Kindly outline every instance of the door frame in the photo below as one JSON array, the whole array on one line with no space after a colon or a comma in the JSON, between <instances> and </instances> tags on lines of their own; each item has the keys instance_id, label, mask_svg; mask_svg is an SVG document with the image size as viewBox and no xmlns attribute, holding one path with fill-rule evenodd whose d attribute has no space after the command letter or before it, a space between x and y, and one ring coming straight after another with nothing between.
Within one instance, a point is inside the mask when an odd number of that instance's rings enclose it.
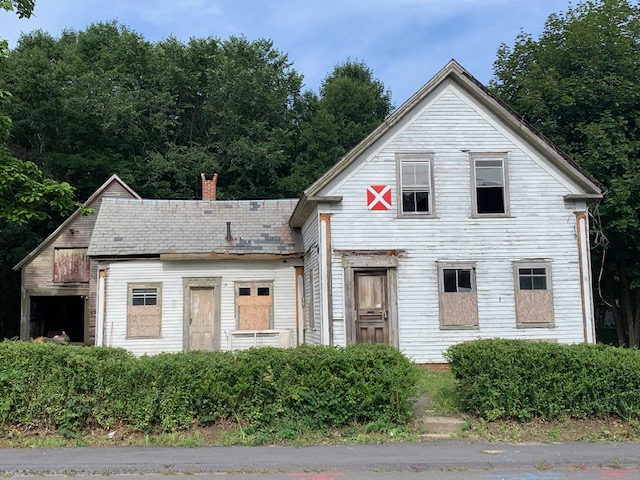
<instances>
[{"instance_id":1,"label":"door frame","mask_svg":"<svg viewBox=\"0 0 640 480\"><path fill-rule=\"evenodd\" d=\"M189 320L191 313L191 288L212 288L214 297L214 312L215 316L214 320L213 331L214 335L217 340L217 345L214 345L214 351L219 351L221 348L221 320L220 316L221 310L221 285L222 281L221 277L183 277L183 352L190 352Z\"/></svg>"},{"instance_id":2,"label":"door frame","mask_svg":"<svg viewBox=\"0 0 640 480\"><path fill-rule=\"evenodd\" d=\"M398 277L397 270L399 260L397 251L351 251L349 252L341 252L343 256L342 261L344 273L345 330L346 344L356 343L356 325L357 315L355 297L355 275L359 272L385 271L387 279L387 293L389 329L389 344L399 349L398 307L397 302L397 281Z\"/></svg>"}]
</instances>

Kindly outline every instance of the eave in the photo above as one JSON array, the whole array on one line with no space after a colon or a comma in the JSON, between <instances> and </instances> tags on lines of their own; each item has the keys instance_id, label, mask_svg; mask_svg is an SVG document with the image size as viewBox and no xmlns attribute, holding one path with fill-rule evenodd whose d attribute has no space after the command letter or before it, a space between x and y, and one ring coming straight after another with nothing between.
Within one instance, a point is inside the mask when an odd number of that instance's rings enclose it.
<instances>
[{"instance_id":1,"label":"eave","mask_svg":"<svg viewBox=\"0 0 640 480\"><path fill-rule=\"evenodd\" d=\"M293 228L301 228L305 221L318 204L338 204L343 200L343 196L307 196L303 195L296 206L289 220L289 225Z\"/></svg>"},{"instance_id":2,"label":"eave","mask_svg":"<svg viewBox=\"0 0 640 480\"><path fill-rule=\"evenodd\" d=\"M207 253L170 253L160 254L160 261L182 261L205 260L230 260L253 261L267 261L297 259L303 259L303 253L281 254L271 254L249 253L245 254L239 253L230 253L211 252Z\"/></svg>"}]
</instances>

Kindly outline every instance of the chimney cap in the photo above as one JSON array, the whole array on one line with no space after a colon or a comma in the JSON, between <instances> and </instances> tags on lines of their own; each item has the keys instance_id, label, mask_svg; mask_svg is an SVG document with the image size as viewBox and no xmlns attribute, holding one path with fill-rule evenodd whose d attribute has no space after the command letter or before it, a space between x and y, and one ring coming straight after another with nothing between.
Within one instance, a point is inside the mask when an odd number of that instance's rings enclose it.
<instances>
[{"instance_id":1,"label":"chimney cap","mask_svg":"<svg viewBox=\"0 0 640 480\"><path fill-rule=\"evenodd\" d=\"M201 173L201 176L203 180L207 180L209 181L214 179L217 178L217 173Z\"/></svg>"}]
</instances>

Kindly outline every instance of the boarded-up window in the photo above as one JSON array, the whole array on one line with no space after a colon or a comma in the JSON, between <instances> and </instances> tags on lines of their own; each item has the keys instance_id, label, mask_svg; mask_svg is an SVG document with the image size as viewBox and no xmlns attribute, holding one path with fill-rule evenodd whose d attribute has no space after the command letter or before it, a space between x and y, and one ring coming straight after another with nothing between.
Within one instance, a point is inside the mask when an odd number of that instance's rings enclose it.
<instances>
[{"instance_id":1,"label":"boarded-up window","mask_svg":"<svg viewBox=\"0 0 640 480\"><path fill-rule=\"evenodd\" d=\"M531 262L523 263L519 262L514 265L514 272L516 288L515 294L516 306L516 317L518 326L522 327L543 326L550 326L554 321L553 298L551 287L550 264L541 262Z\"/></svg>"},{"instance_id":2,"label":"boarded-up window","mask_svg":"<svg viewBox=\"0 0 640 480\"><path fill-rule=\"evenodd\" d=\"M475 281L475 269L473 265L465 264L447 264L439 266L440 300L440 320L442 328L472 328L478 326L477 295Z\"/></svg>"},{"instance_id":3,"label":"boarded-up window","mask_svg":"<svg viewBox=\"0 0 640 480\"><path fill-rule=\"evenodd\" d=\"M157 338L161 337L161 327L162 323L161 306L161 285L157 284L129 284L128 289L127 328L127 338Z\"/></svg>"},{"instance_id":4,"label":"boarded-up window","mask_svg":"<svg viewBox=\"0 0 640 480\"><path fill-rule=\"evenodd\" d=\"M237 330L265 330L273 328L273 284L270 282L253 283L236 283L236 308Z\"/></svg>"},{"instance_id":5,"label":"boarded-up window","mask_svg":"<svg viewBox=\"0 0 640 480\"><path fill-rule=\"evenodd\" d=\"M89 259L87 255L87 248L56 248L54 252L54 282L59 283L82 283L89 282L90 272L90 266Z\"/></svg>"}]
</instances>

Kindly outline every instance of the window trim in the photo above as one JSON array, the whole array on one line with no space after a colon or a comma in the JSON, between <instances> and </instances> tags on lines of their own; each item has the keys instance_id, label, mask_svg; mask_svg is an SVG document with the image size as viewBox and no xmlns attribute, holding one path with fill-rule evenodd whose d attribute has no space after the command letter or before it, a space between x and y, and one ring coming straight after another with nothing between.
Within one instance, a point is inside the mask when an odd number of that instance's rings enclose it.
<instances>
[{"instance_id":1,"label":"window trim","mask_svg":"<svg viewBox=\"0 0 640 480\"><path fill-rule=\"evenodd\" d=\"M480 327L479 323L478 302L478 294L476 277L477 275L475 262L468 262L464 261L458 262L449 262L437 262L439 299L439 324L440 330L478 330ZM472 325L454 325L446 324L444 316L443 294L460 294L462 295L475 294L476 323ZM470 270L471 274L471 292L445 292L444 287L444 271L449 269L462 270Z\"/></svg>"},{"instance_id":2,"label":"window trim","mask_svg":"<svg viewBox=\"0 0 640 480\"><path fill-rule=\"evenodd\" d=\"M472 218L501 218L510 217L509 179L508 160L508 152L478 152L476 153L469 153L471 177ZM476 176L476 160L499 160L502 162L503 188L504 213L478 213L477 193Z\"/></svg>"},{"instance_id":3,"label":"window trim","mask_svg":"<svg viewBox=\"0 0 640 480\"><path fill-rule=\"evenodd\" d=\"M397 190L396 194L397 208L397 214L398 218L435 218L435 199L434 176L434 153L425 153L418 152L414 153L400 153L396 154L396 170ZM403 211L403 196L402 173L402 167L403 163L427 163L429 169L428 202L428 212L407 212Z\"/></svg>"},{"instance_id":4,"label":"window trim","mask_svg":"<svg viewBox=\"0 0 640 480\"><path fill-rule=\"evenodd\" d=\"M552 262L549 260L523 260L513 262L514 294L514 303L516 322L517 328L551 328L555 327L555 312L554 305L555 293L553 288L552 273ZM528 292L541 292L548 291L551 297L551 321L547 322L522 322L518 315L517 297L519 291ZM519 268L545 268L546 282L547 289L520 289L520 277Z\"/></svg>"},{"instance_id":5,"label":"window trim","mask_svg":"<svg viewBox=\"0 0 640 480\"><path fill-rule=\"evenodd\" d=\"M126 339L154 339L163 338L162 333L163 315L162 298L163 300L162 289L162 283L158 282L132 282L127 283L126 334ZM130 308L136 308L139 307L157 307L159 311L158 315L158 319L160 326L158 335L134 335L130 334ZM156 288L156 305L133 305L133 290L141 288Z\"/></svg>"},{"instance_id":6,"label":"window trim","mask_svg":"<svg viewBox=\"0 0 640 480\"><path fill-rule=\"evenodd\" d=\"M235 323L235 329L238 331L245 331L248 329L240 329L240 314L237 301L240 296L239 293L241 288L250 288L250 295L242 295L242 297L267 297L271 298L271 302L269 314L269 324L267 330L274 329L274 307L275 303L274 292L274 280L256 280L250 281L241 280L239 281L234 281L234 301ZM269 288L269 295L258 295L258 288Z\"/></svg>"}]
</instances>

